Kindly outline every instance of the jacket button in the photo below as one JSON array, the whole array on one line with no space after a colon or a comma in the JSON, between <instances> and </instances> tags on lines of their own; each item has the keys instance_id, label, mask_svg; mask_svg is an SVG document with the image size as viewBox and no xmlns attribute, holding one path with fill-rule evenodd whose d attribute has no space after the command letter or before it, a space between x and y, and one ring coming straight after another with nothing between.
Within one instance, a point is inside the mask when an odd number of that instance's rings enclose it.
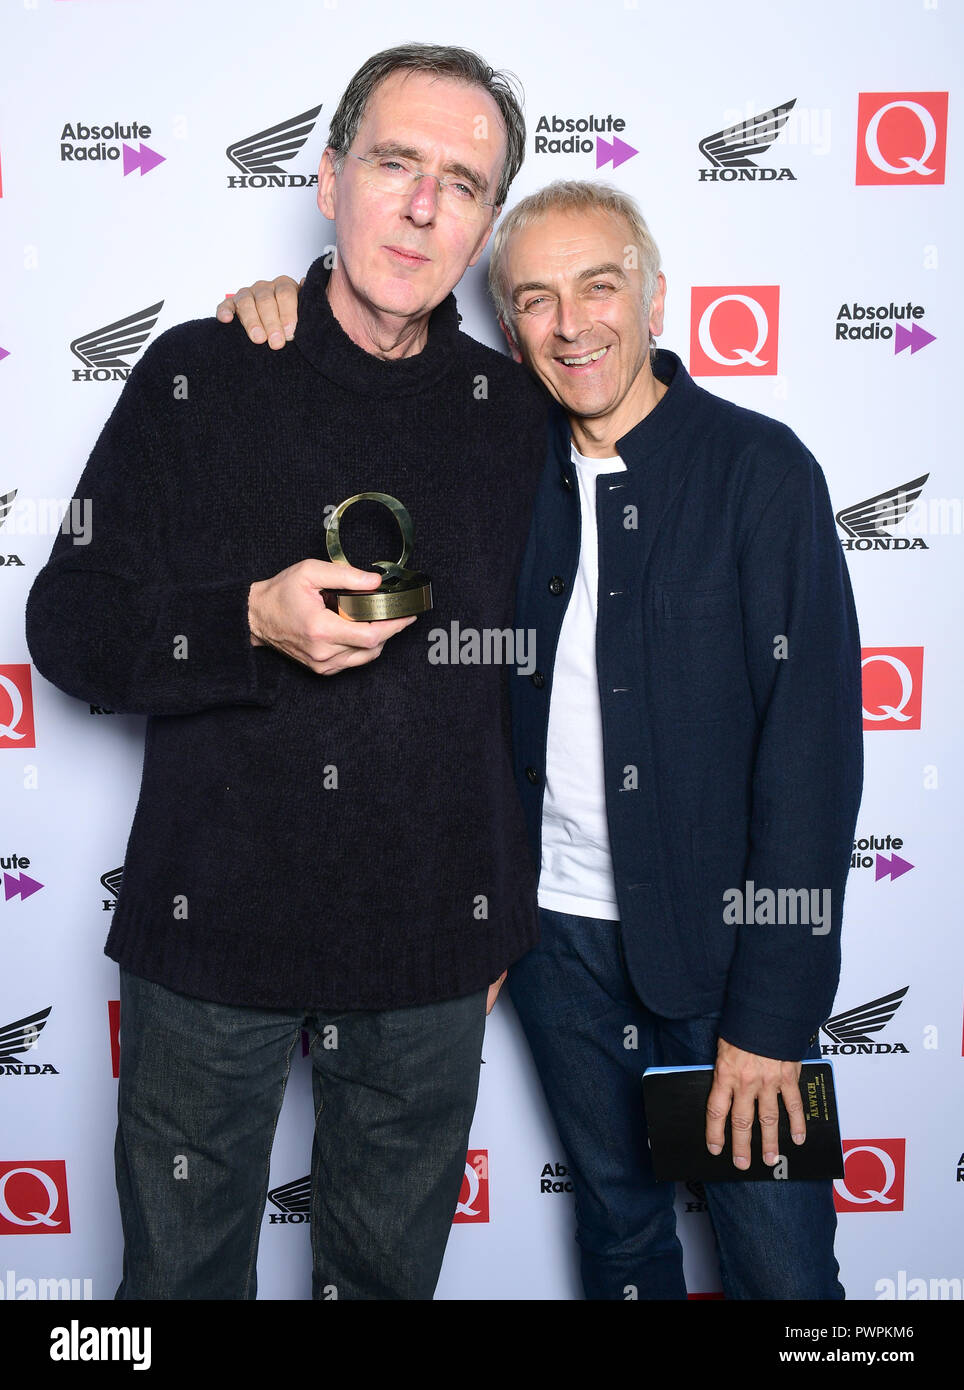
<instances>
[{"instance_id":1,"label":"jacket button","mask_svg":"<svg viewBox=\"0 0 964 1390\"><path fill-rule=\"evenodd\" d=\"M525 769L525 775L530 784L537 785L540 779L538 770L531 766Z\"/></svg>"},{"instance_id":2,"label":"jacket button","mask_svg":"<svg viewBox=\"0 0 964 1390\"><path fill-rule=\"evenodd\" d=\"M571 477L566 473L562 473L561 478L562 486L568 491L573 491L573 482Z\"/></svg>"},{"instance_id":3,"label":"jacket button","mask_svg":"<svg viewBox=\"0 0 964 1390\"><path fill-rule=\"evenodd\" d=\"M545 678L543 673L537 670L532 673L530 677L532 684L538 689L544 688L545 684Z\"/></svg>"},{"instance_id":4,"label":"jacket button","mask_svg":"<svg viewBox=\"0 0 964 1390\"><path fill-rule=\"evenodd\" d=\"M560 576L556 575L551 578L548 585L550 593L556 596L560 595L565 590L565 582Z\"/></svg>"}]
</instances>

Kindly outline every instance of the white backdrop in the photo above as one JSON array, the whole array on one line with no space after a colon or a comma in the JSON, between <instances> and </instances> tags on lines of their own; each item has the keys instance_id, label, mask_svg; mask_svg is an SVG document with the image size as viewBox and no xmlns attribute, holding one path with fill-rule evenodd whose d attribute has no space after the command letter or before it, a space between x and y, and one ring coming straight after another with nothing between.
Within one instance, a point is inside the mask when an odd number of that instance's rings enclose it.
<instances>
[{"instance_id":1,"label":"white backdrop","mask_svg":"<svg viewBox=\"0 0 964 1390\"><path fill-rule=\"evenodd\" d=\"M100 879L121 865L139 781L143 720L92 711L31 674L35 740L25 733L23 603L91 447L123 381L74 378L88 370L70 345L161 302L151 336L182 320L209 314L226 291L283 269L297 276L333 237L309 186L345 82L373 50L412 40L465 44L523 79L530 139L514 199L556 177L596 177L597 135L577 133L590 149L537 153L536 138L567 140L552 124L613 116L621 145L597 173L638 197L662 250L669 287L665 338L707 388L789 422L823 464L836 512L928 475L910 516L881 537L921 537L924 545L857 545L847 552L866 647L880 650L867 668L867 777L857 836L871 841L849 883L838 1013L859 1012L831 1035L848 1160L837 1248L849 1297L961 1296L964 1123L962 1116L962 941L956 859L960 820L961 454L950 416L962 359L953 339L960 301L960 162L955 100L962 53L960 11L943 0L719 5L710 0L485 5L287 0L9 0L0 18L4 78L0 130L2 297L0 304L0 495L16 492L0 531L0 781L2 785L0 1030L50 1008L44 1027L0 1063L0 1297L31 1297L41 1278L76 1279L75 1296L111 1297L120 1275L120 1234L111 1166L115 1099L107 1002L117 998L117 968L101 954L114 894ZM467 1217L453 1227L438 1298L569 1299L579 1297L565 1161L507 1000L490 1017L472 1143L481 1183L463 1186ZM298 1214L269 1201L262 1235L259 1298L309 1296L308 1234ZM302 147L284 166L283 187L228 186L244 176L224 151L321 104ZM699 143L727 126L793 101L785 127L748 176L716 168ZM309 1062L294 1067L272 1159L271 1192L308 1173L311 1117ZM699 1197L682 1188L678 1205L690 1291L711 1296L720 1287ZM494 345L500 338L485 299L483 263L458 292L465 330ZM727 298L703 325L710 362L691 351L692 315L733 292L755 301L767 315ZM868 1033L860 1009L908 987L879 1031ZM836 324L897 328L886 337L838 338ZM854 317L853 305L881 307L885 316ZM753 364L755 313L766 334ZM49 1174L52 1198L24 1166ZM909 304L923 311L903 320L889 314Z\"/></svg>"}]
</instances>

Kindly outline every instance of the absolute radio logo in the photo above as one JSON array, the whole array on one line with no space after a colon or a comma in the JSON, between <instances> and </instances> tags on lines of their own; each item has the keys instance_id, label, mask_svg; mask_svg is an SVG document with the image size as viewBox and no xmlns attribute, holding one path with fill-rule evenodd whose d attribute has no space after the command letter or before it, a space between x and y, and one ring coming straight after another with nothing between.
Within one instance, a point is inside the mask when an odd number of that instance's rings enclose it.
<instances>
[{"instance_id":1,"label":"absolute radio logo","mask_svg":"<svg viewBox=\"0 0 964 1390\"><path fill-rule=\"evenodd\" d=\"M465 1169L458 1202L452 1224L467 1223L487 1223L489 1219L489 1170L487 1150L468 1150Z\"/></svg>"},{"instance_id":2,"label":"absolute radio logo","mask_svg":"<svg viewBox=\"0 0 964 1390\"><path fill-rule=\"evenodd\" d=\"M83 369L73 369L72 381L125 381L130 375L131 365L128 360L142 348L156 322L164 301L160 301L151 306L79 337L70 344L70 351L85 365Z\"/></svg>"},{"instance_id":3,"label":"absolute radio logo","mask_svg":"<svg viewBox=\"0 0 964 1390\"><path fill-rule=\"evenodd\" d=\"M693 287L691 294L690 374L694 376L776 376L778 359L779 286L718 287Z\"/></svg>"},{"instance_id":4,"label":"absolute radio logo","mask_svg":"<svg viewBox=\"0 0 964 1390\"><path fill-rule=\"evenodd\" d=\"M842 1144L844 1163L844 1177L833 1180L835 1209L838 1213L903 1211L905 1159L905 1138L890 1139L844 1140Z\"/></svg>"},{"instance_id":5,"label":"absolute radio logo","mask_svg":"<svg viewBox=\"0 0 964 1390\"><path fill-rule=\"evenodd\" d=\"M759 167L754 159L765 154L781 132L796 102L795 98L779 106L758 114L705 137L699 143L699 151L712 167L699 169L699 181L744 182L795 180L795 176L788 167Z\"/></svg>"},{"instance_id":6,"label":"absolute radio logo","mask_svg":"<svg viewBox=\"0 0 964 1390\"><path fill-rule=\"evenodd\" d=\"M534 141L534 154L550 154L595 153L595 169L599 168L611 162L614 170L636 155L638 150L618 137L626 127L625 119L608 114L602 115L576 116L541 115L536 123ZM605 135L612 135L612 139L607 139Z\"/></svg>"},{"instance_id":7,"label":"absolute radio logo","mask_svg":"<svg viewBox=\"0 0 964 1390\"><path fill-rule=\"evenodd\" d=\"M864 730L919 730L921 726L923 647L861 648L863 723Z\"/></svg>"},{"instance_id":8,"label":"absolute radio logo","mask_svg":"<svg viewBox=\"0 0 964 1390\"><path fill-rule=\"evenodd\" d=\"M252 135L247 136L226 148L226 156L240 173L228 176L227 185L229 189L249 189L305 187L317 185L317 172L296 173L288 172L285 167L304 146L322 108L322 104Z\"/></svg>"},{"instance_id":9,"label":"absolute radio logo","mask_svg":"<svg viewBox=\"0 0 964 1390\"><path fill-rule=\"evenodd\" d=\"M567 1192L572 1193L574 1189L567 1166L557 1160L555 1163L548 1162L544 1164L541 1174L539 1190L541 1194Z\"/></svg>"},{"instance_id":10,"label":"absolute radio logo","mask_svg":"<svg viewBox=\"0 0 964 1390\"><path fill-rule=\"evenodd\" d=\"M167 158L143 142L152 135L151 126L135 121L126 124L116 121L101 125L87 125L81 122L64 124L62 131L60 149L60 162L85 163L107 163L122 160L123 176L138 171L143 177ZM137 150L126 141L138 141Z\"/></svg>"},{"instance_id":11,"label":"absolute radio logo","mask_svg":"<svg viewBox=\"0 0 964 1390\"><path fill-rule=\"evenodd\" d=\"M0 1235L67 1234L71 1232L65 1162L61 1160L20 1160L16 1161L0 1161Z\"/></svg>"},{"instance_id":12,"label":"absolute radio logo","mask_svg":"<svg viewBox=\"0 0 964 1390\"><path fill-rule=\"evenodd\" d=\"M3 890L5 903L14 898L21 902L29 898L46 886L26 874L24 870L30 867L31 860L27 857L16 854L11 854L0 858L0 868L3 872Z\"/></svg>"},{"instance_id":13,"label":"absolute radio logo","mask_svg":"<svg viewBox=\"0 0 964 1390\"><path fill-rule=\"evenodd\" d=\"M897 526L905 521L921 494L930 474L926 474L842 509L834 517L844 536L840 544L845 551L903 551L929 548L921 536L892 536L888 528Z\"/></svg>"},{"instance_id":14,"label":"absolute radio logo","mask_svg":"<svg viewBox=\"0 0 964 1390\"><path fill-rule=\"evenodd\" d=\"M944 183L947 127L948 92L909 93L863 93L859 94L856 163L856 185L940 185Z\"/></svg>"},{"instance_id":15,"label":"absolute radio logo","mask_svg":"<svg viewBox=\"0 0 964 1390\"><path fill-rule=\"evenodd\" d=\"M0 1075L15 1076L59 1075L58 1070L50 1063L38 1063L25 1060L23 1055L38 1048L40 1034L45 1027L52 1005L34 1014L7 1024L0 1028Z\"/></svg>"},{"instance_id":16,"label":"absolute radio logo","mask_svg":"<svg viewBox=\"0 0 964 1390\"><path fill-rule=\"evenodd\" d=\"M894 882L916 866L900 856L898 852L904 847L904 839L889 834L885 836L868 835L854 840L850 868L854 870L875 868L875 883L885 879Z\"/></svg>"},{"instance_id":17,"label":"absolute radio logo","mask_svg":"<svg viewBox=\"0 0 964 1390\"><path fill-rule=\"evenodd\" d=\"M892 300L885 305L862 305L855 302L841 304L835 323L835 341L893 341L894 356L903 353L909 348L909 357L936 340L936 336L927 331L920 323L926 311L924 307L908 301L898 305Z\"/></svg>"},{"instance_id":18,"label":"absolute radio logo","mask_svg":"<svg viewBox=\"0 0 964 1390\"><path fill-rule=\"evenodd\" d=\"M36 747L30 664L0 665L0 748L32 748Z\"/></svg>"},{"instance_id":19,"label":"absolute radio logo","mask_svg":"<svg viewBox=\"0 0 964 1390\"><path fill-rule=\"evenodd\" d=\"M908 1048L903 1042L881 1042L874 1036L885 1028L895 1015L909 989L907 985L895 992L834 1015L824 1023L822 1030L831 1041L821 1044L822 1056L857 1055L908 1054Z\"/></svg>"}]
</instances>

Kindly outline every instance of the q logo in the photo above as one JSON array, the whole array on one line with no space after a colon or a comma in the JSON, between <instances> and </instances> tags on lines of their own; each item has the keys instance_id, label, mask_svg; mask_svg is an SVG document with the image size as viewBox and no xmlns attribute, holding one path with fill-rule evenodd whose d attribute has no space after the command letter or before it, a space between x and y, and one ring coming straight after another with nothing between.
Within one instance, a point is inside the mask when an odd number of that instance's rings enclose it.
<instances>
[{"instance_id":1,"label":"q logo","mask_svg":"<svg viewBox=\"0 0 964 1390\"><path fill-rule=\"evenodd\" d=\"M897 648L861 648L863 722L863 730L919 730L921 726L923 647Z\"/></svg>"},{"instance_id":2,"label":"q logo","mask_svg":"<svg viewBox=\"0 0 964 1390\"><path fill-rule=\"evenodd\" d=\"M905 1139L854 1140L842 1141L845 1177L833 1181L835 1210L839 1212L862 1211L902 1211L904 1194Z\"/></svg>"},{"instance_id":3,"label":"q logo","mask_svg":"<svg viewBox=\"0 0 964 1390\"><path fill-rule=\"evenodd\" d=\"M70 1232L65 1163L62 1159L44 1161L0 1162L0 1234L65 1234Z\"/></svg>"},{"instance_id":4,"label":"q logo","mask_svg":"<svg viewBox=\"0 0 964 1390\"><path fill-rule=\"evenodd\" d=\"M856 175L856 185L942 185L945 180L945 166L948 94L944 93L861 93L859 97Z\"/></svg>"},{"instance_id":5,"label":"q logo","mask_svg":"<svg viewBox=\"0 0 964 1390\"><path fill-rule=\"evenodd\" d=\"M694 287L691 296L691 316L690 371L693 376L749 375L777 375L779 286L752 286L748 287Z\"/></svg>"},{"instance_id":6,"label":"q logo","mask_svg":"<svg viewBox=\"0 0 964 1390\"><path fill-rule=\"evenodd\" d=\"M467 1154L463 1179L459 1199L453 1219L453 1223L477 1223L489 1221L489 1183L488 1150L470 1150Z\"/></svg>"},{"instance_id":7,"label":"q logo","mask_svg":"<svg viewBox=\"0 0 964 1390\"><path fill-rule=\"evenodd\" d=\"M35 748L35 735L30 666L26 664L0 665L0 748Z\"/></svg>"}]
</instances>

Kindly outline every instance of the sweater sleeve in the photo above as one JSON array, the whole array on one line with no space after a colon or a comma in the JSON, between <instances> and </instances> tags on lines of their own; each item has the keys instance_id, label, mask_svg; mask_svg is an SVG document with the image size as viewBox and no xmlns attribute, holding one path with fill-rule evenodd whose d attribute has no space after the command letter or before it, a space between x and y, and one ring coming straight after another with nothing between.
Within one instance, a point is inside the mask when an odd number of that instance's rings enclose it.
<instances>
[{"instance_id":1,"label":"sweater sleeve","mask_svg":"<svg viewBox=\"0 0 964 1390\"><path fill-rule=\"evenodd\" d=\"M786 432L792 458L745 546L739 567L747 669L761 727L753 768L749 852L744 876L756 889L793 890L798 916L781 925L752 921L740 927L720 1027L721 1037L746 1050L785 1060L799 1060L831 1009L839 975L842 907L862 780L860 646L852 591L835 528L826 482L818 465L791 433Z\"/></svg>"},{"instance_id":2,"label":"sweater sleeve","mask_svg":"<svg viewBox=\"0 0 964 1390\"><path fill-rule=\"evenodd\" d=\"M176 449L161 449L165 419L160 392L150 381L159 339L136 366L97 442L75 492L79 515L90 519L85 535L57 534L50 559L33 584L27 603L26 629L29 651L40 673L71 696L118 711L154 715L188 714L227 704L270 705L277 694L282 658L270 649L251 646L247 615L247 595L254 576L239 575L203 584L177 582L170 550L171 528L176 525L169 499L178 492L169 475ZM171 401L169 385L162 394Z\"/></svg>"}]
</instances>

